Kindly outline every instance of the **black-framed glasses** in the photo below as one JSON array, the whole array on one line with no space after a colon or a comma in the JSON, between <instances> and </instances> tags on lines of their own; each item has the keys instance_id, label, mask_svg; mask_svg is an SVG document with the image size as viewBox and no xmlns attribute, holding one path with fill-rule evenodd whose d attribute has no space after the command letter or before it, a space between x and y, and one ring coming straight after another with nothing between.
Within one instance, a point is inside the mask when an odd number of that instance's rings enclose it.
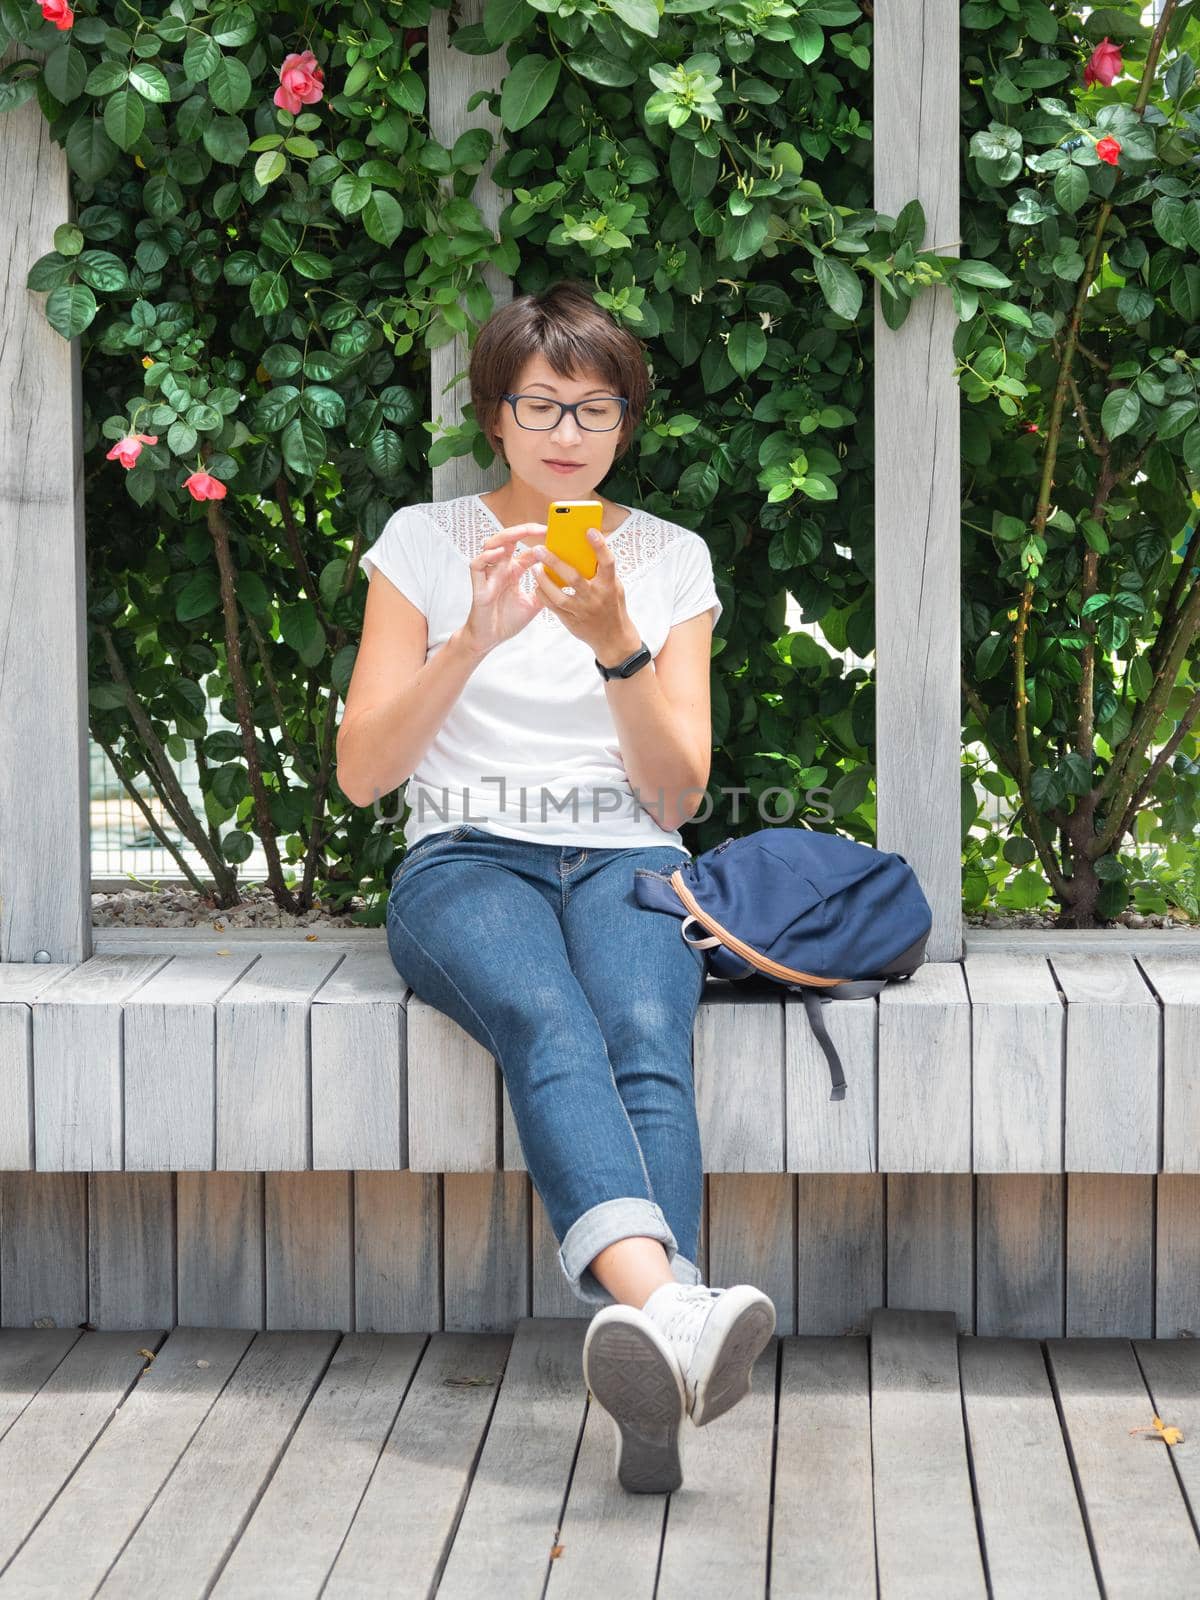
<instances>
[{"instance_id":1,"label":"black-framed glasses","mask_svg":"<svg viewBox=\"0 0 1200 1600\"><path fill-rule=\"evenodd\" d=\"M565 412L571 412L578 426L587 431L610 431L621 424L628 405L627 398L615 396L594 397L573 403L564 403L542 395L505 393L499 397L511 406L517 425L527 429L546 431L556 428Z\"/></svg>"}]
</instances>

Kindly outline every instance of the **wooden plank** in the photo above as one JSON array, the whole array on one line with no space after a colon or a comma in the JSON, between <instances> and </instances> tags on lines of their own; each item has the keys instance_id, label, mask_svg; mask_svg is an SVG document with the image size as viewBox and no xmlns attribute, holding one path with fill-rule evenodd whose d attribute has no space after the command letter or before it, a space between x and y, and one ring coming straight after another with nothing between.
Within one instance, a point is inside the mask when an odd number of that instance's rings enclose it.
<instances>
[{"instance_id":1,"label":"wooden plank","mask_svg":"<svg viewBox=\"0 0 1200 1600\"><path fill-rule=\"evenodd\" d=\"M34 1169L34 1128L32 1023L31 1002L44 990L74 969L62 963L0 963L0 1171Z\"/></svg>"},{"instance_id":2,"label":"wooden plank","mask_svg":"<svg viewBox=\"0 0 1200 1600\"><path fill-rule=\"evenodd\" d=\"M265 1174L251 1173L181 1174L177 1175L177 1226L178 1320L181 1324L211 1327L231 1326L257 1329L266 1327L264 1200Z\"/></svg>"},{"instance_id":3,"label":"wooden plank","mask_svg":"<svg viewBox=\"0 0 1200 1600\"><path fill-rule=\"evenodd\" d=\"M822 1020L840 1060L847 1087L844 1101L831 1101L829 1065L809 1022L801 996L788 994L783 1003L785 1040L786 1170L801 1173L874 1173L877 1169L877 1063L878 1003L875 997L823 1005Z\"/></svg>"},{"instance_id":4,"label":"wooden plank","mask_svg":"<svg viewBox=\"0 0 1200 1600\"><path fill-rule=\"evenodd\" d=\"M1048 1339L1046 1347L1082 1501L1105 1592L1110 1597L1200 1594L1200 1549L1168 1448L1153 1435L1130 1433L1133 1427L1150 1426L1155 1409L1131 1346L1124 1338Z\"/></svg>"},{"instance_id":5,"label":"wooden plank","mask_svg":"<svg viewBox=\"0 0 1200 1600\"><path fill-rule=\"evenodd\" d=\"M991 1600L1079 1600L1100 1594L1041 1344L1031 1339L979 1337L959 1339L962 1398L970 1445L971 1463L985 1546Z\"/></svg>"},{"instance_id":6,"label":"wooden plank","mask_svg":"<svg viewBox=\"0 0 1200 1600\"><path fill-rule=\"evenodd\" d=\"M441 1179L435 1174L361 1172L354 1175L354 1261L355 1327L360 1331L433 1331L441 1327L442 1238Z\"/></svg>"},{"instance_id":7,"label":"wooden plank","mask_svg":"<svg viewBox=\"0 0 1200 1600\"><path fill-rule=\"evenodd\" d=\"M974 1333L974 1258L973 1180L970 1174L922 1175L888 1174L886 1192L887 1240L886 1273L886 1306L955 1312L960 1332Z\"/></svg>"},{"instance_id":8,"label":"wooden plank","mask_svg":"<svg viewBox=\"0 0 1200 1600\"><path fill-rule=\"evenodd\" d=\"M1067 1177L1066 1337L1149 1336L1153 1330L1153 1178L1146 1177L1071 1173Z\"/></svg>"},{"instance_id":9,"label":"wooden plank","mask_svg":"<svg viewBox=\"0 0 1200 1600\"><path fill-rule=\"evenodd\" d=\"M54 249L54 231L74 218L68 163L35 96L6 114L0 149L0 190L5 200L5 272L0 278L0 391L5 401L5 427L0 432L0 835L0 962L79 962L91 955L88 717L83 432L80 339L64 340L45 319L45 297L26 288L26 273L33 263ZM25 57L41 63L42 51L9 44L0 54L5 64Z\"/></svg>"},{"instance_id":10,"label":"wooden plank","mask_svg":"<svg viewBox=\"0 0 1200 1600\"><path fill-rule=\"evenodd\" d=\"M976 1332L981 1335L1040 1338L1064 1334L1065 1180L1061 1174L980 1175L976 1181Z\"/></svg>"},{"instance_id":11,"label":"wooden plank","mask_svg":"<svg viewBox=\"0 0 1200 1600\"><path fill-rule=\"evenodd\" d=\"M1156 1255L1153 1265L1154 1311L1153 1334L1159 1338L1200 1338L1200 1178L1189 1174L1165 1174L1154 1180L1157 1225L1154 1232Z\"/></svg>"},{"instance_id":12,"label":"wooden plank","mask_svg":"<svg viewBox=\"0 0 1200 1600\"><path fill-rule=\"evenodd\" d=\"M494 146L473 183L470 196L485 223L499 240L499 217L509 197L498 189L491 176L496 162L505 147L503 132L481 91L498 94L507 70L504 49L477 56L457 51L449 45L449 11L435 8L428 17L429 121L433 137L450 150L463 131L479 126L493 135ZM431 417L449 427L459 425L470 396L465 378L455 385L454 378L468 369L470 354L465 336L455 335L453 339L430 350ZM498 488L509 475L498 453L489 468L481 470L471 453L452 456L432 468L433 498L439 500ZM512 300L511 280L489 262L473 270L491 292L494 310ZM482 23L485 0L459 0L454 9L456 28ZM456 191L453 179L439 179L439 188L448 200ZM473 96L478 102L468 111Z\"/></svg>"},{"instance_id":13,"label":"wooden plank","mask_svg":"<svg viewBox=\"0 0 1200 1600\"><path fill-rule=\"evenodd\" d=\"M1034 954L980 954L963 962L971 1007L971 1081L974 1172L1013 1174L1063 1172L1063 1123L1065 1008L1046 958Z\"/></svg>"},{"instance_id":14,"label":"wooden plank","mask_svg":"<svg viewBox=\"0 0 1200 1600\"><path fill-rule=\"evenodd\" d=\"M266 1596L319 1595L351 1527L427 1341L423 1335L350 1334L341 1341L212 1592L222 1600L262 1600ZM403 1588L407 1589L412 1576L405 1559ZM398 1575L392 1570L393 1594Z\"/></svg>"},{"instance_id":15,"label":"wooden plank","mask_svg":"<svg viewBox=\"0 0 1200 1600\"><path fill-rule=\"evenodd\" d=\"M109 1329L154 1326L172 1327L176 1322L175 1301L174 1176L170 1173L95 1173L88 1175L88 1254L90 1295L89 1320Z\"/></svg>"},{"instance_id":16,"label":"wooden plank","mask_svg":"<svg viewBox=\"0 0 1200 1600\"><path fill-rule=\"evenodd\" d=\"M694 1070L695 1098L705 1172L783 1172L784 1168L784 1023L782 999L738 999L735 984L727 990L708 990L698 1011L694 1031Z\"/></svg>"},{"instance_id":17,"label":"wooden plank","mask_svg":"<svg viewBox=\"0 0 1200 1600\"><path fill-rule=\"evenodd\" d=\"M321 1600L393 1600L399 1587L414 1595L433 1595L475 1472L480 1446L490 1422L512 1341L511 1337L437 1333L430 1339L376 1463L364 1496L323 1591Z\"/></svg>"},{"instance_id":18,"label":"wooden plank","mask_svg":"<svg viewBox=\"0 0 1200 1600\"><path fill-rule=\"evenodd\" d=\"M97 956L73 969L40 993L32 1003L36 1166L43 1171L119 1171L123 1169L122 1035L124 1003L165 963L165 956Z\"/></svg>"},{"instance_id":19,"label":"wooden plank","mask_svg":"<svg viewBox=\"0 0 1200 1600\"><path fill-rule=\"evenodd\" d=\"M52 1330L12 1329L0 1330L0 1440L5 1435L82 1335L76 1327Z\"/></svg>"},{"instance_id":20,"label":"wooden plank","mask_svg":"<svg viewBox=\"0 0 1200 1600\"><path fill-rule=\"evenodd\" d=\"M890 1173L958 1173L971 1171L971 1113L968 1087L971 1014L962 966L952 961L922 965L909 981L885 988L879 995L878 1080L878 1157L880 1170Z\"/></svg>"},{"instance_id":21,"label":"wooden plank","mask_svg":"<svg viewBox=\"0 0 1200 1600\"><path fill-rule=\"evenodd\" d=\"M354 1326L350 1173L270 1172L265 1176L266 1324L269 1328L351 1330Z\"/></svg>"},{"instance_id":22,"label":"wooden plank","mask_svg":"<svg viewBox=\"0 0 1200 1600\"><path fill-rule=\"evenodd\" d=\"M1161 1336L1151 1341L1135 1340L1133 1347L1135 1356L1140 1365L1151 1400L1152 1412L1167 1424L1179 1427L1183 1436L1182 1443L1167 1447L1194 1522L1200 1523L1200 1450L1196 1447L1200 1436L1200 1348L1193 1338L1165 1338Z\"/></svg>"},{"instance_id":23,"label":"wooden plank","mask_svg":"<svg viewBox=\"0 0 1200 1600\"><path fill-rule=\"evenodd\" d=\"M869 1349L865 1337L833 1338L782 1338L771 1552L771 1593L795 1600L874 1600L876 1593L875 1546L871 1444Z\"/></svg>"},{"instance_id":24,"label":"wooden plank","mask_svg":"<svg viewBox=\"0 0 1200 1600\"><path fill-rule=\"evenodd\" d=\"M888 1309L874 1313L871 1331L871 1420L879 1594L882 1600L928 1600L932 1574L936 1574L937 1592L961 1600L985 1600L987 1589L976 1529L960 1392L958 1350L954 1315L944 1311L904 1311Z\"/></svg>"},{"instance_id":25,"label":"wooden plank","mask_svg":"<svg viewBox=\"0 0 1200 1600\"><path fill-rule=\"evenodd\" d=\"M1162 1157L1159 1167L1163 1173L1200 1173L1200 949L1188 957L1139 956L1138 965L1162 1005L1163 1038L1162 1101Z\"/></svg>"},{"instance_id":26,"label":"wooden plank","mask_svg":"<svg viewBox=\"0 0 1200 1600\"><path fill-rule=\"evenodd\" d=\"M309 1170L312 1166L309 1073L309 1015L311 1000L343 957L311 947L260 958L216 1003L216 1166L221 1170Z\"/></svg>"},{"instance_id":27,"label":"wooden plank","mask_svg":"<svg viewBox=\"0 0 1200 1600\"><path fill-rule=\"evenodd\" d=\"M771 1473L774 1437L776 1378L780 1340L773 1337L753 1364L750 1393L713 1425L700 1429L686 1425L681 1436L684 1484L671 1495L654 1600L725 1600L729 1596L766 1595L771 1507Z\"/></svg>"},{"instance_id":28,"label":"wooden plank","mask_svg":"<svg viewBox=\"0 0 1200 1600\"><path fill-rule=\"evenodd\" d=\"M129 1397L147 1364L145 1350L155 1351L164 1339L161 1331L138 1330L126 1332L92 1332L73 1343L60 1362L0 1439L0 1568L7 1564L50 1507L83 1458L107 1426L115 1410Z\"/></svg>"},{"instance_id":29,"label":"wooden plank","mask_svg":"<svg viewBox=\"0 0 1200 1600\"><path fill-rule=\"evenodd\" d=\"M768 1295L776 1306L776 1336L794 1333L796 1324L796 1226L795 1177L789 1174L713 1174L709 1176L709 1218L708 1237L710 1281L715 1288L750 1283Z\"/></svg>"},{"instance_id":30,"label":"wooden plank","mask_svg":"<svg viewBox=\"0 0 1200 1600\"><path fill-rule=\"evenodd\" d=\"M579 1438L587 1393L582 1374L582 1345L587 1322L583 1318L538 1322L525 1318L517 1324L499 1392L460 1521L437 1590L438 1600L476 1600L479 1595L541 1595L557 1538L564 1495Z\"/></svg>"},{"instance_id":31,"label":"wooden plank","mask_svg":"<svg viewBox=\"0 0 1200 1600\"><path fill-rule=\"evenodd\" d=\"M349 955L315 995L311 1013L313 1167L319 1170L395 1170L408 1167L407 1057L405 1003L412 990L400 980L386 948Z\"/></svg>"},{"instance_id":32,"label":"wooden plank","mask_svg":"<svg viewBox=\"0 0 1200 1600\"><path fill-rule=\"evenodd\" d=\"M519 1319L530 1315L530 1179L521 1173L446 1173L443 1179L444 1326L447 1330L476 1331L512 1331Z\"/></svg>"},{"instance_id":33,"label":"wooden plank","mask_svg":"<svg viewBox=\"0 0 1200 1600\"><path fill-rule=\"evenodd\" d=\"M809 1335L867 1334L871 1309L885 1303L884 1244L884 1195L887 1179L880 1174L800 1175L797 1180L797 1332Z\"/></svg>"},{"instance_id":34,"label":"wooden plank","mask_svg":"<svg viewBox=\"0 0 1200 1600\"><path fill-rule=\"evenodd\" d=\"M243 1356L253 1335L239 1330L175 1328L160 1345L150 1363L129 1347L120 1353L123 1366L136 1381L115 1399L122 1402L83 1458L0 1579L0 1593L11 1596L91 1595L153 1502ZM43 1429L62 1427L54 1418L79 1399L63 1391ZM90 1334L85 1343L105 1336Z\"/></svg>"},{"instance_id":35,"label":"wooden plank","mask_svg":"<svg viewBox=\"0 0 1200 1600\"><path fill-rule=\"evenodd\" d=\"M961 571L960 393L952 344L958 325L949 288L940 285L919 295L899 331L886 326L877 285L874 290L875 628L877 845L882 850L902 852L918 877L934 916L926 955L931 962L957 961L962 954L960 605ZM952 258L959 254L959 13L951 0L878 6L874 15L873 131L874 205L891 218L912 198L920 199L927 221L923 247ZM880 1154L885 1171L898 1164Z\"/></svg>"},{"instance_id":36,"label":"wooden plank","mask_svg":"<svg viewBox=\"0 0 1200 1600\"><path fill-rule=\"evenodd\" d=\"M1067 998L1067 1023L1064 1163L1067 1172L1148 1173L1159 1171L1160 1138L1161 1024L1157 1001L1136 964L1129 957L1079 952L1051 957L1055 977Z\"/></svg>"},{"instance_id":37,"label":"wooden plank","mask_svg":"<svg viewBox=\"0 0 1200 1600\"><path fill-rule=\"evenodd\" d=\"M690 1437L698 1431L685 1423L680 1446L686 1486L669 1499L662 1494L630 1493L621 1486L616 1474L615 1431L611 1417L601 1406L588 1402L577 1454L569 1474L569 1492L553 1548L557 1552L550 1561L544 1600L610 1600L653 1600L665 1519L686 1490Z\"/></svg>"},{"instance_id":38,"label":"wooden plank","mask_svg":"<svg viewBox=\"0 0 1200 1600\"><path fill-rule=\"evenodd\" d=\"M193 1433L182 1455L98 1591L106 1600L169 1593L173 1600L205 1597L236 1543L242 1527L259 1500L321 1379L337 1341L336 1333L314 1332L259 1333Z\"/></svg>"},{"instance_id":39,"label":"wooden plank","mask_svg":"<svg viewBox=\"0 0 1200 1600\"><path fill-rule=\"evenodd\" d=\"M213 1169L215 1158L216 1085L214 1071L217 1002L245 973L257 958L249 949L224 956L185 952L173 955L125 1002L123 1046L126 1171L152 1172Z\"/></svg>"},{"instance_id":40,"label":"wooden plank","mask_svg":"<svg viewBox=\"0 0 1200 1600\"><path fill-rule=\"evenodd\" d=\"M410 1168L417 1172L474 1173L496 1171L499 1167L499 1113L500 1069L494 1057L450 1016L413 994L407 1004L408 1151Z\"/></svg>"},{"instance_id":41,"label":"wooden plank","mask_svg":"<svg viewBox=\"0 0 1200 1600\"><path fill-rule=\"evenodd\" d=\"M0 1324L6 1327L72 1328L88 1319L88 1278L86 1196L87 1174L81 1172L41 1173L0 1171Z\"/></svg>"}]
</instances>

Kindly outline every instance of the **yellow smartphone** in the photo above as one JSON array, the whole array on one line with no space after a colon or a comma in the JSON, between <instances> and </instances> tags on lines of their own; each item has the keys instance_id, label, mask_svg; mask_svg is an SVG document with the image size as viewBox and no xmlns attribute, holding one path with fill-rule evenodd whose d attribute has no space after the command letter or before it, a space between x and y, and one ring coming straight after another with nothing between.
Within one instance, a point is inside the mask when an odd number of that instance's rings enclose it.
<instances>
[{"instance_id":1,"label":"yellow smartphone","mask_svg":"<svg viewBox=\"0 0 1200 1600\"><path fill-rule=\"evenodd\" d=\"M553 500L549 506L545 545L554 554L573 567L583 576L590 579L595 576L597 561L595 549L587 537L586 530L590 527L601 528L603 508L598 500ZM561 588L566 587L568 580L561 578L549 566L544 565L546 576Z\"/></svg>"}]
</instances>

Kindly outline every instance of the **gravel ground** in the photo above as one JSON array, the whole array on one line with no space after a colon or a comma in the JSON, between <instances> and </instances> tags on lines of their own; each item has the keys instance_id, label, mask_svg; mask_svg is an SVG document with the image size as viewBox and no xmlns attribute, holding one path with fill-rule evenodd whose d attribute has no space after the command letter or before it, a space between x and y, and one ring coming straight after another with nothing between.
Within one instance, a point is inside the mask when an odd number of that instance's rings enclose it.
<instances>
[{"instance_id":1,"label":"gravel ground","mask_svg":"<svg viewBox=\"0 0 1200 1600\"><path fill-rule=\"evenodd\" d=\"M353 895L343 913L335 915L319 905L298 917L278 908L268 888L248 888L241 891L243 905L227 910L216 910L211 900L186 887L157 890L128 889L113 893L95 892L92 897L94 927L210 927L215 931L256 928L296 928L317 925L333 928L354 928L353 915L366 908L366 899ZM965 927L1057 930L1056 917L1035 911L996 911L965 915ZM1200 934L1200 924L1166 914L1143 915L1128 911L1115 924L1127 928L1164 928Z\"/></svg>"}]
</instances>

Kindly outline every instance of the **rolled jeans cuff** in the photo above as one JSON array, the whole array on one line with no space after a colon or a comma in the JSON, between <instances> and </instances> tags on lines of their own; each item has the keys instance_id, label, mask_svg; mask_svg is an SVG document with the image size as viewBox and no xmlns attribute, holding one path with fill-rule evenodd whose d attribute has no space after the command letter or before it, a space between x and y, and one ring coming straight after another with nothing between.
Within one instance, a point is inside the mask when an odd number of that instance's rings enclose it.
<instances>
[{"instance_id":1,"label":"rolled jeans cuff","mask_svg":"<svg viewBox=\"0 0 1200 1600\"><path fill-rule=\"evenodd\" d=\"M680 1283L695 1284L701 1282L698 1267L678 1253L678 1243L660 1207L655 1203L640 1197L624 1197L602 1202L588 1209L569 1228L558 1251L560 1265L574 1293L586 1303L601 1306L617 1303L614 1296L601 1284L590 1268L590 1262L604 1248L626 1237L653 1237L663 1244L674 1276Z\"/></svg>"}]
</instances>

